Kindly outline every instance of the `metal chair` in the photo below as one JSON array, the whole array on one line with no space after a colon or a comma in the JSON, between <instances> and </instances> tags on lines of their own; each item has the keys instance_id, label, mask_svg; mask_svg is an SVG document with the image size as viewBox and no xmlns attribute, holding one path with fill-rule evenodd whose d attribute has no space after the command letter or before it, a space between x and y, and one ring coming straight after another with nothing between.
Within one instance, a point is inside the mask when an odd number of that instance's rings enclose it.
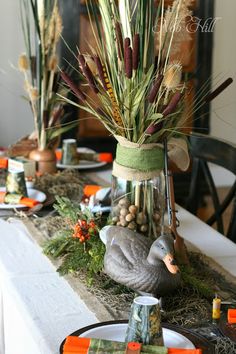
<instances>
[{"instance_id":1,"label":"metal chair","mask_svg":"<svg viewBox=\"0 0 236 354\"><path fill-rule=\"evenodd\" d=\"M206 222L207 224L212 225L216 222L218 231L223 234L236 243L236 180L225 197L222 202L220 202L215 184L208 165L208 162L218 165L232 172L236 177L236 146L228 142L210 136L197 133L192 133L189 138L190 146L190 152L192 159L192 173L189 194L187 200L186 208L194 214L196 214L205 189L211 196L214 208L214 212ZM231 202L233 202L233 206L228 230L224 230L222 215Z\"/></svg>"}]
</instances>

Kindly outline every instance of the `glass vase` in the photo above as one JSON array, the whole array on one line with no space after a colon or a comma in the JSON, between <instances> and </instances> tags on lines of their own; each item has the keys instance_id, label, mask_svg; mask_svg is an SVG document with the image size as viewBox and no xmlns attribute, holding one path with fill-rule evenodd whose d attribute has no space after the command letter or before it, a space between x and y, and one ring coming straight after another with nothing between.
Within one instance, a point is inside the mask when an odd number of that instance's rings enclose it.
<instances>
[{"instance_id":1,"label":"glass vase","mask_svg":"<svg viewBox=\"0 0 236 354\"><path fill-rule=\"evenodd\" d=\"M150 179L139 181L131 181L120 177L112 176L112 191L111 195L112 201L112 210L111 214L112 224L115 225L125 227L145 235L152 239L154 239L160 236L162 230L165 207L165 181L164 174L162 171L155 177Z\"/></svg>"}]
</instances>

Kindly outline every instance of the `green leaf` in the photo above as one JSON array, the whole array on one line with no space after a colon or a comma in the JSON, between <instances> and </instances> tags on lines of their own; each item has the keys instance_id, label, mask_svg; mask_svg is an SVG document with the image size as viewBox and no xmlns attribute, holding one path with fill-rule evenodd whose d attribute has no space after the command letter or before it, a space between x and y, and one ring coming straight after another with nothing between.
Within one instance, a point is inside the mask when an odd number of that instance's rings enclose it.
<instances>
[{"instance_id":1,"label":"green leaf","mask_svg":"<svg viewBox=\"0 0 236 354\"><path fill-rule=\"evenodd\" d=\"M155 113L153 114L149 117L146 119L151 120L155 120L153 121L158 120L163 118L163 114L159 113Z\"/></svg>"}]
</instances>

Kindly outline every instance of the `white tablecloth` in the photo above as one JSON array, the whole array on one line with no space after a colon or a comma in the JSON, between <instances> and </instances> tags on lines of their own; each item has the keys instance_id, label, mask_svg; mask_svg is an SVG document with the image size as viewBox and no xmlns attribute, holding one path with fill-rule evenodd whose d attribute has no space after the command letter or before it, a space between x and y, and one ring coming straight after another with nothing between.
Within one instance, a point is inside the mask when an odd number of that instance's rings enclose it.
<instances>
[{"instance_id":1,"label":"white tablecloth","mask_svg":"<svg viewBox=\"0 0 236 354\"><path fill-rule=\"evenodd\" d=\"M79 297L70 287L63 277L60 277L47 257L42 254L41 249L27 233L26 230L21 230L19 225L13 224L0 220L0 338L0 354L59 354L59 345L66 336L79 328L98 321L97 318L85 305Z\"/></svg>"},{"instance_id":2,"label":"white tablecloth","mask_svg":"<svg viewBox=\"0 0 236 354\"><path fill-rule=\"evenodd\" d=\"M47 257L43 255L41 249L26 231L23 224L8 223L0 219L0 354L58 354L59 345L67 335L80 328L98 321L94 313L92 313L64 279L60 277ZM182 208L178 207L181 224L179 232L182 236L196 246L205 254L213 258L227 270L236 276L236 245L231 242Z\"/></svg>"}]
</instances>

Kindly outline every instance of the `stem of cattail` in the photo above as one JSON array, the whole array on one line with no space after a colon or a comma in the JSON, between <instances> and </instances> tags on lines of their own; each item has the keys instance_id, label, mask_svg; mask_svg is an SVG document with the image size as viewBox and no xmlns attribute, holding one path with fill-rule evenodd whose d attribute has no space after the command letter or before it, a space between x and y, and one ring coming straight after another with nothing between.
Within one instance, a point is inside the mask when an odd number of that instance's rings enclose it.
<instances>
[{"instance_id":1,"label":"stem of cattail","mask_svg":"<svg viewBox=\"0 0 236 354\"><path fill-rule=\"evenodd\" d=\"M209 103L211 101L226 89L233 81L233 79L232 78L228 78L228 79L224 81L221 85L212 92L205 97L204 100L205 103Z\"/></svg>"},{"instance_id":2,"label":"stem of cattail","mask_svg":"<svg viewBox=\"0 0 236 354\"><path fill-rule=\"evenodd\" d=\"M138 69L139 59L140 43L140 38L138 33L137 32L134 36L133 41L133 56L132 60L133 70L137 70Z\"/></svg>"},{"instance_id":3,"label":"stem of cattail","mask_svg":"<svg viewBox=\"0 0 236 354\"><path fill-rule=\"evenodd\" d=\"M125 45L124 54L125 69L125 73L127 77L127 78L131 79L132 77L132 51L131 47L129 47ZM128 39L130 38L127 38L124 40ZM130 44L130 39L129 42Z\"/></svg>"},{"instance_id":4,"label":"stem of cattail","mask_svg":"<svg viewBox=\"0 0 236 354\"><path fill-rule=\"evenodd\" d=\"M162 114L163 114L163 117L165 117L170 114L174 112L177 106L183 95L181 92L178 92L174 94L167 106L164 110Z\"/></svg>"},{"instance_id":5,"label":"stem of cattail","mask_svg":"<svg viewBox=\"0 0 236 354\"><path fill-rule=\"evenodd\" d=\"M123 38L121 30L120 23L118 22L116 22L115 25L116 38L117 42L118 54L119 59L122 60L124 57L123 39Z\"/></svg>"},{"instance_id":6,"label":"stem of cattail","mask_svg":"<svg viewBox=\"0 0 236 354\"><path fill-rule=\"evenodd\" d=\"M105 90L107 91L108 88L107 87L104 74L104 69L100 59L97 55L96 57L95 55L94 60L97 67L99 77L102 83Z\"/></svg>"},{"instance_id":7,"label":"stem of cattail","mask_svg":"<svg viewBox=\"0 0 236 354\"><path fill-rule=\"evenodd\" d=\"M83 72L88 82L90 88L97 94L100 91L97 88L94 77L88 65L87 65L83 55L81 53L78 57L78 59L81 65L82 69Z\"/></svg>"},{"instance_id":8,"label":"stem of cattail","mask_svg":"<svg viewBox=\"0 0 236 354\"><path fill-rule=\"evenodd\" d=\"M84 101L86 100L86 96L84 94L76 85L72 80L65 72L61 71L61 77L69 87L80 100Z\"/></svg>"},{"instance_id":9,"label":"stem of cattail","mask_svg":"<svg viewBox=\"0 0 236 354\"><path fill-rule=\"evenodd\" d=\"M148 100L151 104L152 103L154 102L158 92L162 83L163 77L164 77L161 73L156 79L154 82L153 86L152 87L148 96Z\"/></svg>"}]
</instances>

